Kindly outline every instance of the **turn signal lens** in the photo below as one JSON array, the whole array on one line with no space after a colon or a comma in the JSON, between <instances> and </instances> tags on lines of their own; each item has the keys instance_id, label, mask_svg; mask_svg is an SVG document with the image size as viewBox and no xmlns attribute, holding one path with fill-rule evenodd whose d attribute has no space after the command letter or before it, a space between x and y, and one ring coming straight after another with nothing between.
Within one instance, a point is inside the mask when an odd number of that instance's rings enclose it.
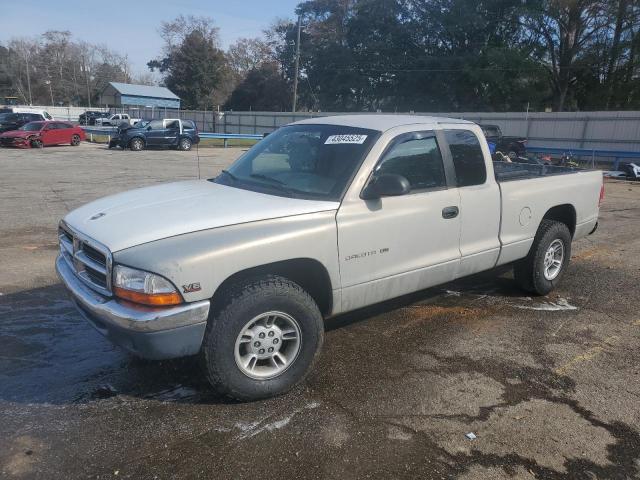
<instances>
[{"instance_id":1,"label":"turn signal lens","mask_svg":"<svg viewBox=\"0 0 640 480\"><path fill-rule=\"evenodd\" d=\"M113 276L113 292L117 297L137 303L148 305L161 306L176 305L182 303L183 299L173 284L166 279L156 274L119 265L115 265Z\"/></svg>"},{"instance_id":2,"label":"turn signal lens","mask_svg":"<svg viewBox=\"0 0 640 480\"><path fill-rule=\"evenodd\" d=\"M167 306L182 304L182 297L178 292L162 294L147 294L123 289L115 286L113 290L116 296L122 299L129 300L129 301L146 305L159 306Z\"/></svg>"}]
</instances>

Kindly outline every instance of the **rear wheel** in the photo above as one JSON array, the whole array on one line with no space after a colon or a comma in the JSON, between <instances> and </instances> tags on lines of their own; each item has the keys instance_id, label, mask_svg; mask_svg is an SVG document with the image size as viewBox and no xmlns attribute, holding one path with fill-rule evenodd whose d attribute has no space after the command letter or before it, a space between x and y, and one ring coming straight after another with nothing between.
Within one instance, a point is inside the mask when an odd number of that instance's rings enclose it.
<instances>
[{"instance_id":1,"label":"rear wheel","mask_svg":"<svg viewBox=\"0 0 640 480\"><path fill-rule=\"evenodd\" d=\"M129 146L132 151L139 151L143 149L144 147L144 143L142 139L138 138L135 138L130 141Z\"/></svg>"},{"instance_id":2,"label":"rear wheel","mask_svg":"<svg viewBox=\"0 0 640 480\"><path fill-rule=\"evenodd\" d=\"M571 234L567 226L563 223L550 220L543 220L537 232L529 254L525 258L514 265L514 277L519 286L526 291L539 295L546 295L558 285L570 260L571 248Z\"/></svg>"},{"instance_id":3,"label":"rear wheel","mask_svg":"<svg viewBox=\"0 0 640 480\"><path fill-rule=\"evenodd\" d=\"M191 149L192 145L192 141L188 138L183 138L181 139L180 139L178 148L183 151L187 151Z\"/></svg>"},{"instance_id":4,"label":"rear wheel","mask_svg":"<svg viewBox=\"0 0 640 480\"><path fill-rule=\"evenodd\" d=\"M71 142L70 142L72 146L79 146L81 141L80 136L76 134L74 134L71 138Z\"/></svg>"},{"instance_id":5,"label":"rear wheel","mask_svg":"<svg viewBox=\"0 0 640 480\"><path fill-rule=\"evenodd\" d=\"M310 370L316 359L323 341L324 327L320 311L311 296L295 283L285 278L276 276L266 276L245 281L229 287L224 294L221 307L212 313L208 323L200 355L208 380L218 392L233 398L245 401L275 396L286 392L302 380Z\"/></svg>"}]
</instances>

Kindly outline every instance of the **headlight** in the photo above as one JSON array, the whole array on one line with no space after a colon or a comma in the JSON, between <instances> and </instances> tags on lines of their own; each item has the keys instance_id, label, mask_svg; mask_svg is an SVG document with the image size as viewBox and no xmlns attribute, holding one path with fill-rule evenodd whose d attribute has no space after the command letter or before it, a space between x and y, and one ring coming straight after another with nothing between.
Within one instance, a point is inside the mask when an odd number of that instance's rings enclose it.
<instances>
[{"instance_id":1,"label":"headlight","mask_svg":"<svg viewBox=\"0 0 640 480\"><path fill-rule=\"evenodd\" d=\"M148 272L127 267L120 265L116 265L113 272L113 292L117 297L134 302L149 305L159 306L176 305L182 303L183 299L173 284L166 279L158 275Z\"/></svg>"}]
</instances>

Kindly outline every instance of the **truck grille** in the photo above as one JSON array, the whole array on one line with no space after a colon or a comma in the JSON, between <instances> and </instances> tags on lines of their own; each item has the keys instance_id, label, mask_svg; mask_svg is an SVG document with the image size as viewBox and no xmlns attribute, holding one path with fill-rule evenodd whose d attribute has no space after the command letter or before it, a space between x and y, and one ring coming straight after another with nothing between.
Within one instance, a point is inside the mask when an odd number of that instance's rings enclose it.
<instances>
[{"instance_id":1,"label":"truck grille","mask_svg":"<svg viewBox=\"0 0 640 480\"><path fill-rule=\"evenodd\" d=\"M111 296L111 272L112 264L111 255L108 249L97 242L77 232L73 231L68 225L61 223L59 227L59 238L60 254L79 278L86 284L93 289L104 295Z\"/></svg>"}]
</instances>

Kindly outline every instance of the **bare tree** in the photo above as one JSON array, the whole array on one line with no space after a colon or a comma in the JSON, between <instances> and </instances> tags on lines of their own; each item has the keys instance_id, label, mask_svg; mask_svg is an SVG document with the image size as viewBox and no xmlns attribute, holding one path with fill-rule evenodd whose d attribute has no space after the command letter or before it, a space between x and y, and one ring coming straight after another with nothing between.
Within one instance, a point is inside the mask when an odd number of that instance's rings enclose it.
<instances>
[{"instance_id":1,"label":"bare tree","mask_svg":"<svg viewBox=\"0 0 640 480\"><path fill-rule=\"evenodd\" d=\"M227 53L228 62L233 71L243 79L247 72L258 67L262 64L274 61L274 56L271 48L265 41L257 38L240 38L233 44L229 46Z\"/></svg>"},{"instance_id":2,"label":"bare tree","mask_svg":"<svg viewBox=\"0 0 640 480\"><path fill-rule=\"evenodd\" d=\"M164 42L163 52L166 57L178 46L182 44L187 35L194 31L199 31L207 41L211 42L215 46L219 46L219 28L215 26L214 20L210 17L204 16L180 15L171 21L162 22L159 29L159 33Z\"/></svg>"},{"instance_id":3,"label":"bare tree","mask_svg":"<svg viewBox=\"0 0 640 480\"><path fill-rule=\"evenodd\" d=\"M525 26L538 37L540 43L539 56L548 66L554 99L554 108L558 111L562 111L566 108L567 98L570 88L577 80L578 61L590 44L601 31L609 27L609 19L607 14L608 2L599 0L543 0L530 10L524 20Z\"/></svg>"}]
</instances>

